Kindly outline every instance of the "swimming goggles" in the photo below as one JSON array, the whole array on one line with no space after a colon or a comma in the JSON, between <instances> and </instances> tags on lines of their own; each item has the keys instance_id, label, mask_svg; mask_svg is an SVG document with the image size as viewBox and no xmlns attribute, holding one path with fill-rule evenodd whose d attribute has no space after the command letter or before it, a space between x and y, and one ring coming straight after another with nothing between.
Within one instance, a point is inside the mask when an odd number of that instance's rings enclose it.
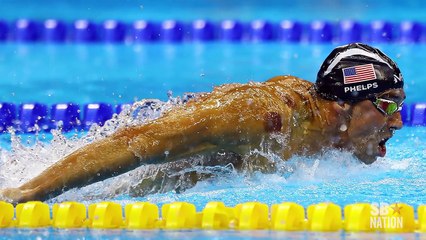
<instances>
[{"instance_id":1,"label":"swimming goggles","mask_svg":"<svg viewBox=\"0 0 426 240\"><path fill-rule=\"evenodd\" d=\"M402 109L403 102L402 101L399 105L397 102L387 99L381 98L375 98L377 99L373 100L372 101L376 108L384 114L390 116L397 112L401 111Z\"/></svg>"}]
</instances>

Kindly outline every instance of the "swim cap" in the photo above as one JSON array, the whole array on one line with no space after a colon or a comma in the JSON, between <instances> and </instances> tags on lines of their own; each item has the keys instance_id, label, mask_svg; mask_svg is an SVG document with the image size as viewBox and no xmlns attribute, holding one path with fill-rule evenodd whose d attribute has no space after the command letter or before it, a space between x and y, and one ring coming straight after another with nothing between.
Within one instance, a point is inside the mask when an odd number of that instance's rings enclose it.
<instances>
[{"instance_id":1,"label":"swim cap","mask_svg":"<svg viewBox=\"0 0 426 240\"><path fill-rule=\"evenodd\" d=\"M394 89L403 88L403 77L396 63L379 50L373 47L360 43L353 43L335 48L325 60L318 73L315 88L318 93L324 98L331 100L338 100L352 103L373 98L378 94L390 89Z\"/></svg>"}]
</instances>

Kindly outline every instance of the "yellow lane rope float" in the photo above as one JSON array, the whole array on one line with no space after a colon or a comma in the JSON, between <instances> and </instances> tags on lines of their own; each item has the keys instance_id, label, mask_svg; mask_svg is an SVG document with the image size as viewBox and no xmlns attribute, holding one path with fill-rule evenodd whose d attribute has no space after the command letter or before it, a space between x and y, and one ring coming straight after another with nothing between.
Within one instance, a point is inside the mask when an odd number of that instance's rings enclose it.
<instances>
[{"instance_id":1,"label":"yellow lane rope float","mask_svg":"<svg viewBox=\"0 0 426 240\"><path fill-rule=\"evenodd\" d=\"M234 207L229 207L221 202L209 202L201 212L197 212L195 205L185 202L175 202L162 205L161 212L157 205L147 202L139 202L128 204L123 208L120 204L113 202L101 202L87 205L77 202L66 202L55 204L50 208L48 204L37 201L33 201L19 204L14 208L12 204L5 202L0 202L0 228L32 228L51 227L65 229L69 228L122 229L158 229L171 230L194 229L217 230L263 230L333 232L342 230L350 232L388 232L392 233L415 232L426 232L426 205L418 206L418 219L416 220L414 214L414 208L408 204L398 203L380 207L374 204L362 203L351 204L344 207L343 212L340 206L333 203L321 203L308 206L305 212L304 206L291 202L286 202L270 206L259 202L249 202L238 204Z\"/></svg>"}]
</instances>

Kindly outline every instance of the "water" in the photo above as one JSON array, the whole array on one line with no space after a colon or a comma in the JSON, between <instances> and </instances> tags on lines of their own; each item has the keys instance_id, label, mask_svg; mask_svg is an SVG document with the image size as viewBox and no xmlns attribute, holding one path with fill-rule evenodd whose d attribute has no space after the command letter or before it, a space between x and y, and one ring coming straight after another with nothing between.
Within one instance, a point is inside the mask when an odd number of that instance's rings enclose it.
<instances>
[{"instance_id":1,"label":"water","mask_svg":"<svg viewBox=\"0 0 426 240\"><path fill-rule=\"evenodd\" d=\"M13 19L25 17L36 19L57 18L67 20L74 20L80 18L97 20L114 19L129 21L137 19L162 20L167 19L178 19L182 20L207 19L215 20L232 19L248 20L259 19L277 20L288 19L294 19L306 21L322 19L327 20L355 19L365 21L381 19L395 21L399 21L408 19L415 20L425 20L424 12L426 8L426 4L422 1L411 1L385 0L376 1L370 0L363 0L359 1L353 0L321 0L314 2L309 0L291 1L272 0L264 1L256 0L234 1L227 1L205 0L201 1L191 0L184 0L180 1L166 0L157 1L127 0L120 1L108 0L102 2L78 0L72 1L59 1L43 0L35 2L30 0L22 0L18 2L13 0L3 0L0 9L3 19Z\"/></svg>"},{"instance_id":2,"label":"water","mask_svg":"<svg viewBox=\"0 0 426 240\"><path fill-rule=\"evenodd\" d=\"M0 95L1 101L21 102L40 101L47 104L71 101L79 103L102 101L113 103L132 102L136 99L153 98L167 99L167 91L172 90L175 96L187 92L210 91L214 85L232 82L262 81L272 76L283 74L290 74L311 80L315 79L316 70L334 45L286 45L278 43L264 44L236 44L212 43L208 44L188 44L170 45L156 44L139 46L129 45L108 46L104 45L83 46L73 45L2 45L1 59L4 67L0 69L4 80ZM149 201L159 205L175 201L187 201L195 204L199 212L209 201L222 201L229 206L248 201L259 201L270 204L286 201L294 201L304 206L325 201L335 202L341 206L357 202L381 203L405 202L415 207L425 203L425 137L426 127L405 127L388 142L388 155L369 166L363 165L347 153L329 152L313 157L295 157L285 163L275 156L268 156L273 161L282 161L280 171L273 174L245 173L224 171L215 178L201 182L184 192L179 194L172 191L140 197L131 196L128 192L131 186L138 183L146 167L142 167L118 177L67 192L47 203L54 203L69 200L81 201L86 204L106 200L111 200L124 204L136 201ZM0 154L3 164L0 168L0 187L15 186L36 175L63 156L95 139L103 137L96 131L84 138L85 133L71 133L65 138L59 134L33 135L21 135L21 140L13 138L6 134L1 135L2 150ZM425 61L424 51L425 45L397 45L387 44L379 46L397 61L404 74L406 81L407 102L420 102L424 100L421 89L426 89L420 64L413 64ZM65 237L57 230L40 230L36 233L23 230L8 230L11 235L18 233L23 236ZM124 231L119 233L127 238L149 235L157 238L170 237L166 232L137 233ZM68 232L64 236L88 237L97 238L104 233L81 230ZM204 232L196 231L191 233L194 239L205 236ZM276 233L262 232L261 237L276 237ZM219 236L233 238L235 233L226 233ZM15 146L14 152L7 151Z\"/></svg>"},{"instance_id":3,"label":"water","mask_svg":"<svg viewBox=\"0 0 426 240\"><path fill-rule=\"evenodd\" d=\"M257 44L253 43L231 44L232 43L217 43L195 44L181 44L113 45L56 45L36 44L30 45L8 44L1 45L0 58L0 80L2 84L0 91L0 101L19 103L38 101L48 104L64 102L86 103L103 101L114 104L132 102L138 99L152 98L167 99L167 93L170 89L177 96L187 92L198 92L211 91L214 86L226 83L256 81L264 81L273 76L290 74L315 82L317 71L325 58L336 45L329 44L321 45L270 43ZM426 45L375 44L398 63L404 75L408 103L425 101L422 92L416 89L426 89L426 75L420 74L423 65L413 63L426 62Z\"/></svg>"},{"instance_id":4,"label":"water","mask_svg":"<svg viewBox=\"0 0 426 240\"><path fill-rule=\"evenodd\" d=\"M288 232L272 231L201 231L197 230L185 231L137 231L115 230L94 230L78 229L66 230L44 229L26 230L7 229L3 230L4 239L93 239L212 239L210 238L219 239L367 239L390 239L394 240L405 239L421 239L425 236L421 234L391 234L369 233L343 233L339 232L333 233ZM23 238L15 238L18 233Z\"/></svg>"},{"instance_id":5,"label":"water","mask_svg":"<svg viewBox=\"0 0 426 240\"><path fill-rule=\"evenodd\" d=\"M216 85L234 82L263 81L275 75L289 74L314 81L317 69L335 44L318 45L271 43L256 43L231 44L216 42L203 44L185 43L181 44L111 45L57 45L1 43L0 48L0 101L17 103L37 101L48 104L63 102L87 103L92 102L124 103L147 98L158 98L166 102L169 89L177 96L186 92L198 92L209 91ZM222 201L229 206L248 201L259 201L270 204L286 201L294 201L304 206L325 201L332 201L342 206L356 202L404 202L416 207L426 202L425 185L426 127L404 127L387 143L388 155L369 166L361 164L348 153L330 151L314 157L294 157L287 162L269 154L269 160L279 162L280 170L272 174L234 172L225 167L215 178L201 182L184 192L179 194L172 191L140 197L131 197L128 192L132 184L137 184L146 167L142 167L120 176L79 189L72 190L47 202L50 204L72 199L88 204L104 200L111 200L124 204L136 201L149 201L160 205L176 201L187 201L195 204L199 212L208 201ZM103 1L101 5L95 1L19 1L3 0L0 5L1 17L9 21L23 17L35 19L57 18L70 21L80 18L89 18L94 20L117 19L128 21L139 19L159 20L170 19L191 20L200 18L218 21L229 18L242 20L265 19L276 21L287 19L306 21L321 19L336 21L343 19L360 19L364 22L377 19L399 21L408 19L426 21L425 13L426 5L423 1L328 1L271 1L266 4L262 1L231 2L227 1L205 1L201 4L193 1L158 1L154 2L134 1ZM20 135L20 139L6 134L0 135L0 187L15 186L34 176L66 154L112 131L117 125L112 124L110 129L96 129L89 133L71 133L66 136L56 133L36 136ZM1 229L2 238L24 239L67 238L91 239L122 238L204 238L211 237L227 239L238 238L358 238L421 238L422 235L343 234L291 233L260 231L239 232L229 231L222 232L186 231L177 232L155 231L106 231L38 229L34 230ZM425 101L423 94L426 82L421 63L426 62L425 45L376 44L399 64L405 78L408 103Z\"/></svg>"}]
</instances>

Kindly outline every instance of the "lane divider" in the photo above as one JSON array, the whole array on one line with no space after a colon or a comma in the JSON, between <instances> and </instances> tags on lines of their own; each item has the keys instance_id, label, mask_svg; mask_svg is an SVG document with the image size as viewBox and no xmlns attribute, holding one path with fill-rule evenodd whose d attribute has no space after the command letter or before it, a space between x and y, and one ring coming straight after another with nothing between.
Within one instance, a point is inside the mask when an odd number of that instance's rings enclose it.
<instances>
[{"instance_id":1,"label":"lane divider","mask_svg":"<svg viewBox=\"0 0 426 240\"><path fill-rule=\"evenodd\" d=\"M226 20L214 22L205 20L197 20L190 22L184 22L176 20L167 20L160 22L141 20L137 20L133 22L124 22L116 20L106 20L102 22L95 22L83 19L72 22L65 22L61 20L51 19L43 21L36 21L28 19L19 19L13 22L0 21L0 41L62 43L66 42L75 43L90 43L94 42L115 43L141 43L162 41L163 42L202 42L214 40L236 42L242 41L257 42L277 41L286 42L297 42L328 43L332 42L345 43L362 41L382 43L390 42L409 43L426 42L426 27L424 23L413 21L392 22L379 20L368 22L363 22L344 20L336 22L322 21L303 22L286 20L275 22L264 20L255 20L248 22L233 20Z\"/></svg>"},{"instance_id":2,"label":"lane divider","mask_svg":"<svg viewBox=\"0 0 426 240\"><path fill-rule=\"evenodd\" d=\"M0 201L0 228L36 228L51 227L63 229L72 228L117 229L159 229L172 230L193 229L216 230L269 230L292 231L334 232L343 230L349 232L378 232L393 233L426 232L426 204L418 207L418 217L416 221L413 207L403 203L396 203L380 207L374 204L358 203L347 205L343 209L338 205L328 202L321 203L308 206L306 210L301 205L291 202L285 202L271 206L258 202L252 202L240 203L233 207L228 207L222 202L208 202L201 212L197 212L195 205L187 202L174 202L162 205L161 211L157 205L147 202L138 202L125 205L124 210L120 204L113 202L103 202L90 204L87 209L84 204L77 202L66 202L55 204L51 208L45 203L37 201L32 201L19 204L14 208L12 204Z\"/></svg>"},{"instance_id":3,"label":"lane divider","mask_svg":"<svg viewBox=\"0 0 426 240\"><path fill-rule=\"evenodd\" d=\"M93 103L80 105L73 103L60 103L49 106L39 103L27 103L16 105L12 103L0 102L0 132L6 132L8 127L14 127L18 132L31 133L38 131L48 131L57 128L61 128L64 132L76 129L81 129L88 130L92 124L97 124L101 126L108 120L112 118L113 114L118 114L126 107L130 107L130 104L122 104L114 105L106 103ZM426 126L426 103L415 103L413 104L405 104L401 112L402 122L407 126ZM152 102L147 101L140 107L148 109L152 108Z\"/></svg>"}]
</instances>

